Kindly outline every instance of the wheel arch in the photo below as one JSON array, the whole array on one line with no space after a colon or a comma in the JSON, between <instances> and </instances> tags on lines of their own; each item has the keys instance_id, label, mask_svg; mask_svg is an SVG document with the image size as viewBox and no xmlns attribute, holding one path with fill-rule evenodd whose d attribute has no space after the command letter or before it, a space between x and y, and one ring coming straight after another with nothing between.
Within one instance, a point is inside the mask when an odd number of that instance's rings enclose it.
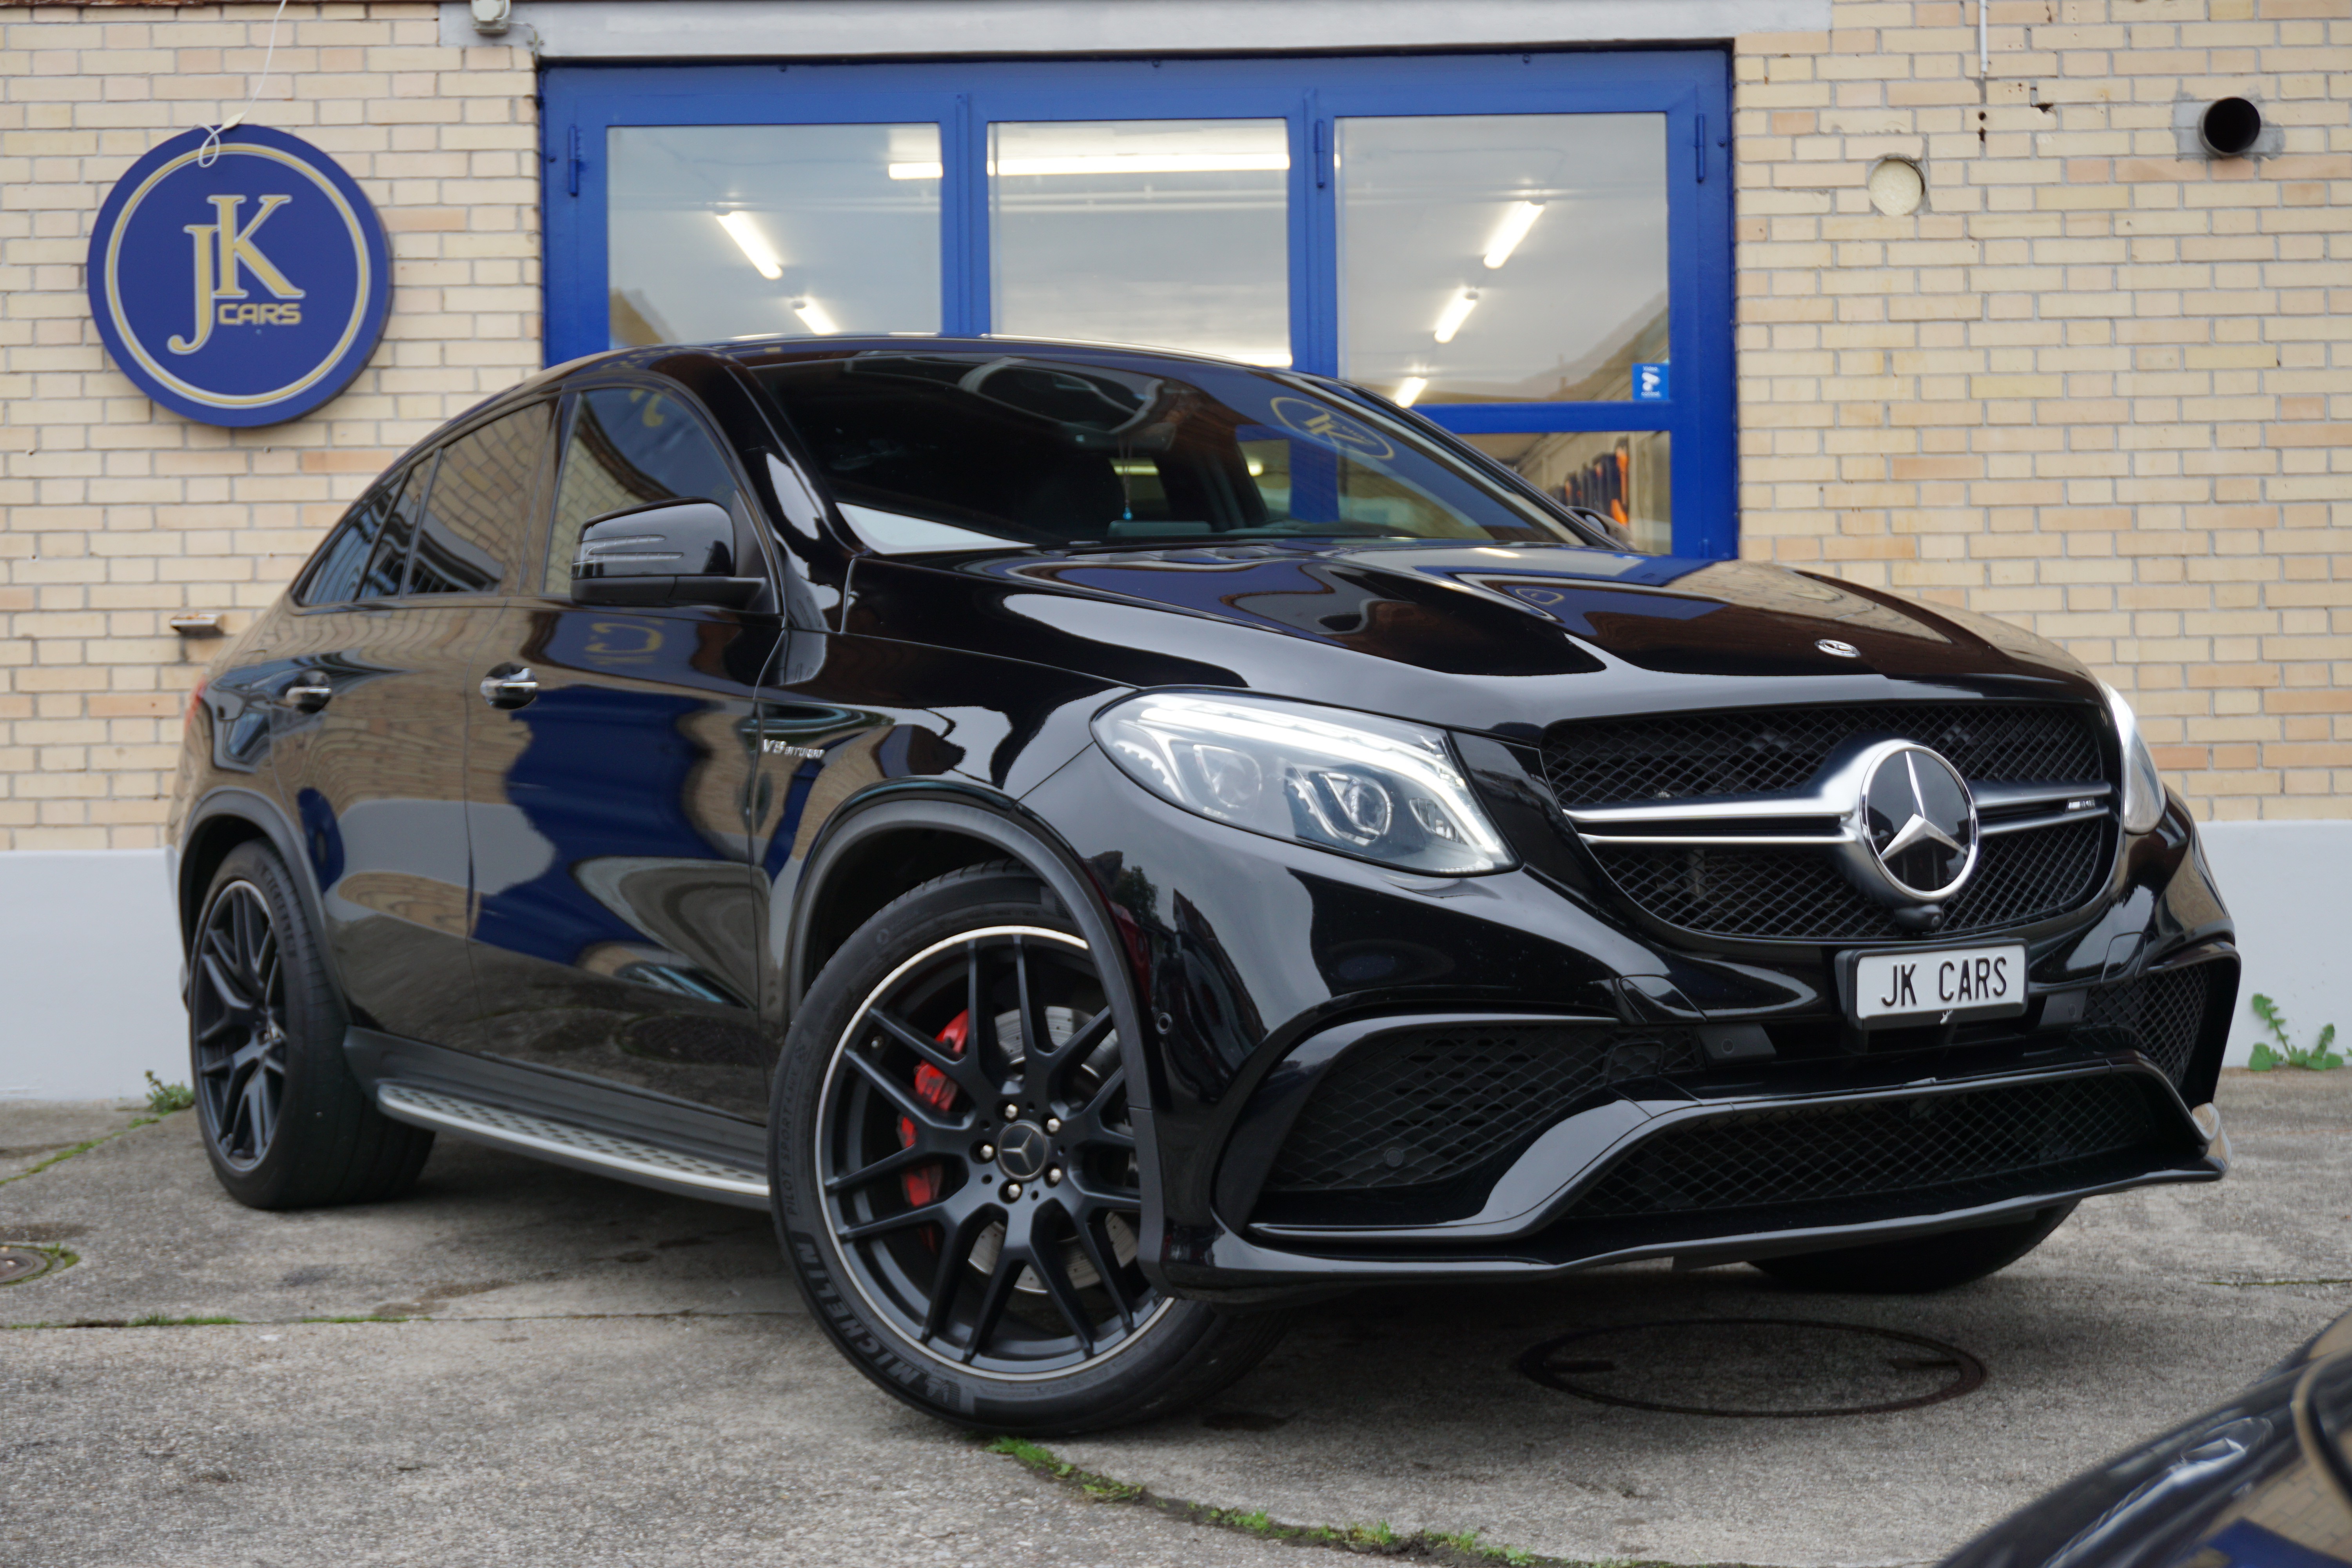
<instances>
[{"instance_id":1,"label":"wheel arch","mask_svg":"<svg viewBox=\"0 0 2352 1568\"><path fill-rule=\"evenodd\" d=\"M1029 869L1057 898L1101 961L1099 967L1117 1016L1143 1194L1139 1258L1148 1275L1160 1284L1160 1262L1165 1231L1160 1164L1151 1111L1155 1074L1147 1056L1143 1008L1125 942L1083 864L1050 827L1010 803L961 792L890 791L841 807L810 854L799 885L782 978L793 1014L824 961L848 934L898 896L944 872L990 860L1011 859Z\"/></svg>"},{"instance_id":2,"label":"wheel arch","mask_svg":"<svg viewBox=\"0 0 2352 1568\"><path fill-rule=\"evenodd\" d=\"M268 843L288 868L312 930L324 936L320 900L311 866L299 835L272 800L247 789L222 789L205 797L190 811L178 860L178 882L174 890L184 958L207 889L221 863L241 844L257 840ZM332 950L321 940L321 956L333 976Z\"/></svg>"},{"instance_id":3,"label":"wheel arch","mask_svg":"<svg viewBox=\"0 0 2352 1568\"><path fill-rule=\"evenodd\" d=\"M951 820L929 820L910 812L895 812L852 833L829 833L813 854L803 875L788 944L784 990L787 1017L796 1013L806 992L826 963L860 926L898 897L935 878L966 867L1010 858L1030 863L996 838L973 832L969 824Z\"/></svg>"}]
</instances>

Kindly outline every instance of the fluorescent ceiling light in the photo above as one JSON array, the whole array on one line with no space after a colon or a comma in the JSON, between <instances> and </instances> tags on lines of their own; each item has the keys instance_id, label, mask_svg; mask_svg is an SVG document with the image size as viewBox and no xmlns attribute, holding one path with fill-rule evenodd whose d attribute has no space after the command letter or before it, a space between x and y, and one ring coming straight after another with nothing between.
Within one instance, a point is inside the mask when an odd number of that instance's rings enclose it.
<instances>
[{"instance_id":1,"label":"fluorescent ceiling light","mask_svg":"<svg viewBox=\"0 0 2352 1568\"><path fill-rule=\"evenodd\" d=\"M989 164L989 174L1009 175L1066 175L1186 173L1286 172L1290 165L1286 151L1258 153L1137 153L1007 158ZM887 172L892 181L941 179L944 169L940 162L889 162Z\"/></svg>"},{"instance_id":2,"label":"fluorescent ceiling light","mask_svg":"<svg viewBox=\"0 0 2352 1568\"><path fill-rule=\"evenodd\" d=\"M751 215L740 210L719 215L718 221L762 278L771 280L780 279L782 269L782 259L760 231Z\"/></svg>"},{"instance_id":3,"label":"fluorescent ceiling light","mask_svg":"<svg viewBox=\"0 0 2352 1568\"><path fill-rule=\"evenodd\" d=\"M1401 405L1411 407L1426 388L1428 382L1425 376L1415 375L1405 378L1397 390L1394 400Z\"/></svg>"},{"instance_id":4,"label":"fluorescent ceiling light","mask_svg":"<svg viewBox=\"0 0 2352 1568\"><path fill-rule=\"evenodd\" d=\"M1483 259L1485 267L1490 269L1501 268L1526 237L1543 210L1543 203L1524 200L1513 204L1493 236Z\"/></svg>"},{"instance_id":5,"label":"fluorescent ceiling light","mask_svg":"<svg viewBox=\"0 0 2352 1568\"><path fill-rule=\"evenodd\" d=\"M1434 329L1434 341L1441 344L1450 343L1476 305L1478 299L1477 291L1465 287L1456 291L1443 310Z\"/></svg>"},{"instance_id":6,"label":"fluorescent ceiling light","mask_svg":"<svg viewBox=\"0 0 2352 1568\"><path fill-rule=\"evenodd\" d=\"M815 300L804 297L793 300L792 307L794 312L812 332L818 335L835 335L840 331L839 326Z\"/></svg>"}]
</instances>

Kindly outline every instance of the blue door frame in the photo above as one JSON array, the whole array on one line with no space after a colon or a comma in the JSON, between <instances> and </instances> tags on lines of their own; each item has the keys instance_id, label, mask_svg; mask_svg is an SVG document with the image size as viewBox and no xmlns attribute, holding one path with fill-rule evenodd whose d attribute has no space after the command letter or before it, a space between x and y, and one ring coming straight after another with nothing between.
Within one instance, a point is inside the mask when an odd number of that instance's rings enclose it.
<instances>
[{"instance_id":1,"label":"blue door frame","mask_svg":"<svg viewBox=\"0 0 2352 1568\"><path fill-rule=\"evenodd\" d=\"M933 122L940 127L942 163L942 326L950 334L990 331L989 241L985 171L987 126L1007 121L1252 118L1286 121L1290 137L1290 288L1293 363L1305 372L1337 374L1339 342L1334 120L1360 116L1658 112L1667 116L1671 398L1664 401L1425 405L1417 411L1459 434L1671 431L1675 554L1726 559L1737 553L1728 59L1717 50L1628 52L809 65L555 66L544 71L542 127L547 361L551 364L608 347L605 134L613 126Z\"/></svg>"}]
</instances>

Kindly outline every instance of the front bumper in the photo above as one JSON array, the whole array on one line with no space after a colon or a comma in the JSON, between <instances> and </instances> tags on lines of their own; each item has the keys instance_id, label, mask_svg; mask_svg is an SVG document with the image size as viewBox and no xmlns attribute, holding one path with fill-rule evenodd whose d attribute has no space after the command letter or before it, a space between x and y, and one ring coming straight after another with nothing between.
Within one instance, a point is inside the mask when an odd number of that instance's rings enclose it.
<instances>
[{"instance_id":1,"label":"front bumper","mask_svg":"<svg viewBox=\"0 0 2352 1568\"><path fill-rule=\"evenodd\" d=\"M1244 1300L1382 1280L1534 1278L1644 1257L1709 1262L1814 1250L1996 1223L2083 1197L2141 1185L2217 1180L2228 1159L2210 1102L2238 983L2231 928L2178 802L2156 831L2126 841L2097 896L2064 916L2000 931L2028 948L2029 1013L2020 1020L1863 1036L1843 1026L1833 945L1683 941L1633 919L1555 847L1517 871L1468 879L1419 878L1226 828L1166 806L1088 752L1024 799L1094 873L1153 1035L1133 1060L1149 1089L1137 1116L1147 1163L1144 1267L1177 1294ZM1272 1177L1301 1113L1336 1067L1400 1030L1431 1027L1615 1032L1612 1041L1665 1047L1543 1109L1523 1138L1415 1193L1286 1190ZM2028 1153L1953 1179L1831 1188L1744 1201L1592 1205L1593 1195L1648 1150L1755 1139L1753 1128L1792 1121L1940 1116L1950 1106L2031 1108L2043 1095L2105 1097L2134 1117L2132 1136L2047 1159ZM2200 989L2184 1031L2162 1051L2101 1020L2129 987L2194 971Z\"/></svg>"},{"instance_id":2,"label":"front bumper","mask_svg":"<svg viewBox=\"0 0 2352 1568\"><path fill-rule=\"evenodd\" d=\"M2085 1197L2146 1185L2216 1181L2228 1170L2229 1145L2213 1106L2187 1107L2168 1078L2136 1051L2036 1063L2021 1049L1999 1065L1922 1075L1904 1062L1722 1083L1636 1082L1553 1123L1494 1179L1476 1212L1432 1223L1378 1223L1363 1210L1331 1209L1318 1225L1309 1204L1274 1208L1276 1218L1217 1228L1192 1255L1169 1258L1171 1283L1213 1294L1239 1288L1409 1279L1538 1278L1643 1258L1671 1257L1685 1264L1745 1260L2000 1223ZM1937 1123L1965 1119L1974 1105L1979 1125L2005 1117L2026 1157L1960 1173L1917 1166L1924 1180L1874 1183L1868 1143L1890 1123L1916 1125L1927 1145ZM2053 1141L2058 1124L2121 1108L2124 1136L2071 1150ZM1705 1163L1719 1202L1707 1202L1704 1184L1659 1179L1660 1170L1688 1173L1694 1158ZM1801 1134L1774 1147L1758 1130Z\"/></svg>"}]
</instances>

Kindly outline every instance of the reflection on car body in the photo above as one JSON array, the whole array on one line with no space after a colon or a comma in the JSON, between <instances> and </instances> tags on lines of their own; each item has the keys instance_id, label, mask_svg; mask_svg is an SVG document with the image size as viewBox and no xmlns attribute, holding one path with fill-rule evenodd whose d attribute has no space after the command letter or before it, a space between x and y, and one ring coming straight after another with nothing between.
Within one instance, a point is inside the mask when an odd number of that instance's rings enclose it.
<instances>
[{"instance_id":1,"label":"reflection on car body","mask_svg":"<svg viewBox=\"0 0 2352 1568\"><path fill-rule=\"evenodd\" d=\"M2338 1321L2225 1405L2068 1482L1973 1542L1946 1563L1943 1568L2337 1568L2352 1563L2352 1316Z\"/></svg>"},{"instance_id":2,"label":"reflection on car body","mask_svg":"<svg viewBox=\"0 0 2352 1568\"><path fill-rule=\"evenodd\" d=\"M2239 971L2230 920L2124 703L2061 650L2000 624L1759 563L1644 557L1406 412L1341 384L1171 353L995 341L825 339L635 350L555 369L478 407L397 460L329 536L286 598L229 647L193 714L171 829L192 945L292 954L332 1011L298 1006L225 960L190 977L207 1149L232 1194L276 1205L386 1195L413 1173L430 1130L775 1214L787 1257L826 1331L877 1384L950 1420L1032 1432L1099 1426L1204 1395L1272 1342L1282 1303L1362 1283L1531 1279L1631 1258L1752 1261L1800 1284L1927 1289L2003 1267L2095 1194L2219 1177L2227 1156L2210 1102ZM1851 998L1860 954L1998 952L2022 963L1999 1008L1876 1017ZM1879 785L1913 765L1944 784L1906 798L1952 858L1927 879ZM274 1117L286 1085L334 1100L350 1146Z\"/></svg>"}]
</instances>

